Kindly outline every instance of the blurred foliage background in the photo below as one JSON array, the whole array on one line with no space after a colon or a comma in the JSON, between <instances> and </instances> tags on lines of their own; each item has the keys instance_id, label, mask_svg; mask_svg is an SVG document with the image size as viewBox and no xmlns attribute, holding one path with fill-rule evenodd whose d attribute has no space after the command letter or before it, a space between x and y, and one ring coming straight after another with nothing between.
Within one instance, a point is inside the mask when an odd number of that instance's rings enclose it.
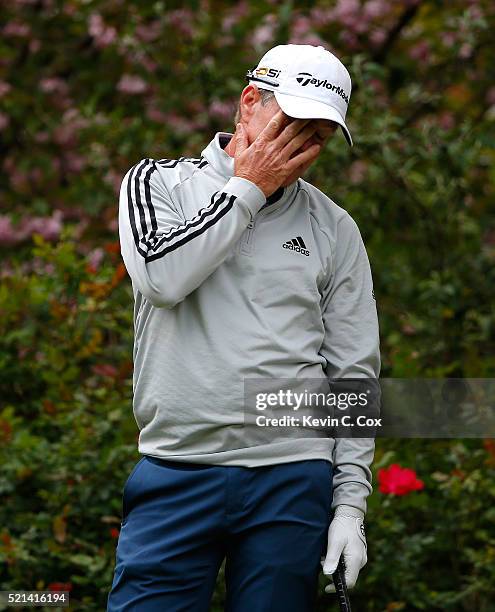
<instances>
[{"instance_id":1,"label":"blurred foliage background","mask_svg":"<svg viewBox=\"0 0 495 612\"><path fill-rule=\"evenodd\" d=\"M2 256L0 295L0 589L70 589L73 610L103 611L112 580L124 482L137 459L137 428L132 413L132 290L120 253L117 224L118 190L125 171L143 157L198 156L217 131L233 132L233 118L246 73L273 44L321 44L338 55L349 69L354 84L347 120L356 146L350 149L339 131L305 177L351 213L361 229L372 266L381 330L383 377L494 377L495 276L494 155L495 84L494 47L495 4L490 0L346 0L310 2L228 2L209 0L183 2L102 0L14 0L0 6L0 248ZM378 440L367 522L369 559L351 596L356 609L369 611L448 610L489 612L495 610L495 441L467 439L453 440ZM400 497L379 492L375 472L393 462L415 469L425 488ZM335 597L324 593L322 576L317 611L337 609ZM211 610L222 611L224 589L221 572Z\"/></svg>"}]
</instances>

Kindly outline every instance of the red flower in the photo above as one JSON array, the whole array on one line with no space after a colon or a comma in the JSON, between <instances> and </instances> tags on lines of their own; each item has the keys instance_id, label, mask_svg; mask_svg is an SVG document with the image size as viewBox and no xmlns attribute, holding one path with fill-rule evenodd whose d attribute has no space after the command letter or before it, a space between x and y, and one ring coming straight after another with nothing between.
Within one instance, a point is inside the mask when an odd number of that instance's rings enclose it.
<instances>
[{"instance_id":1,"label":"red flower","mask_svg":"<svg viewBox=\"0 0 495 612\"><path fill-rule=\"evenodd\" d=\"M110 528L109 532L112 538L118 538L120 533L119 529L115 528Z\"/></svg>"},{"instance_id":2,"label":"red flower","mask_svg":"<svg viewBox=\"0 0 495 612\"><path fill-rule=\"evenodd\" d=\"M70 582L65 583L59 582L53 582L55 583L50 583L47 588L51 591L71 591L73 587L72 583Z\"/></svg>"},{"instance_id":3,"label":"red flower","mask_svg":"<svg viewBox=\"0 0 495 612\"><path fill-rule=\"evenodd\" d=\"M403 468L397 464L392 464L387 468L383 468L378 471L379 490L384 494L403 495L415 490L420 490L424 488L424 482L418 479L415 470L408 468Z\"/></svg>"},{"instance_id":4,"label":"red flower","mask_svg":"<svg viewBox=\"0 0 495 612\"><path fill-rule=\"evenodd\" d=\"M104 377L109 377L114 378L118 375L118 371L116 367L111 364L105 363L99 363L101 364L96 364L91 367L92 372L97 375Z\"/></svg>"}]
</instances>

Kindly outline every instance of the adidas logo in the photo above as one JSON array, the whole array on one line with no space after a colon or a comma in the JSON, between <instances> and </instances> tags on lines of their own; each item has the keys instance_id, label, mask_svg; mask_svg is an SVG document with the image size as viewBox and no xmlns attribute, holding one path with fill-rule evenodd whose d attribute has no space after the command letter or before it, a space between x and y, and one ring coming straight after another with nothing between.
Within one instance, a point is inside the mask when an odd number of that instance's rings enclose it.
<instances>
[{"instance_id":1,"label":"adidas logo","mask_svg":"<svg viewBox=\"0 0 495 612\"><path fill-rule=\"evenodd\" d=\"M296 252L300 253L306 256L310 256L310 253L307 249L302 237L298 236L299 237L289 240L282 245L284 249L292 250Z\"/></svg>"}]
</instances>

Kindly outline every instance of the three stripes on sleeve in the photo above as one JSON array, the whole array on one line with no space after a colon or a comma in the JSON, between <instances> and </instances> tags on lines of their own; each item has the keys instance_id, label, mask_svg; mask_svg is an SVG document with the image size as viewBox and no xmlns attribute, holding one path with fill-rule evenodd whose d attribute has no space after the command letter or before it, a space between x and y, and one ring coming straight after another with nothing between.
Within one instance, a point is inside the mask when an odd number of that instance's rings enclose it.
<instances>
[{"instance_id":1,"label":"three stripes on sleeve","mask_svg":"<svg viewBox=\"0 0 495 612\"><path fill-rule=\"evenodd\" d=\"M232 209L237 196L217 191L211 196L209 204L199 210L196 216L171 227L164 231L158 225L154 203L155 199L176 215L170 197L165 189L156 186L153 179L159 173L158 164L166 168L173 168L180 162L190 162L201 168L208 164L207 160L186 158L180 158L176 160L156 160L149 158L145 158L132 167L127 177L126 186L129 220L132 231L134 243L139 254L148 262L161 258L199 236L216 223Z\"/></svg>"}]
</instances>

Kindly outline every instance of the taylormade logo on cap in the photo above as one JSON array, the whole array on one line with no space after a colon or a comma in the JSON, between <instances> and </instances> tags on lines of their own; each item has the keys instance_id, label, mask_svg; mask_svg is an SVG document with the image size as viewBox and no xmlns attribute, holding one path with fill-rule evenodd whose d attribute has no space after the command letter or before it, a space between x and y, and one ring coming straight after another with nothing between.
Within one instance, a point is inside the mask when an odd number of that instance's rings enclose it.
<instances>
[{"instance_id":1,"label":"taylormade logo on cap","mask_svg":"<svg viewBox=\"0 0 495 612\"><path fill-rule=\"evenodd\" d=\"M303 86L307 86L305 85L312 84L316 87L325 87L333 90L344 99L347 105L350 102L348 97L340 86L337 86L327 81L327 79L319 80L309 73L300 73L295 79Z\"/></svg>"},{"instance_id":2,"label":"taylormade logo on cap","mask_svg":"<svg viewBox=\"0 0 495 612\"><path fill-rule=\"evenodd\" d=\"M303 118L326 119L340 125L348 142L352 146L353 142L345 121L351 93L351 78L343 63L332 53L322 46L288 44L275 46L264 55L256 67L247 72L246 79L261 88L273 91L280 108L290 117Z\"/></svg>"}]
</instances>

